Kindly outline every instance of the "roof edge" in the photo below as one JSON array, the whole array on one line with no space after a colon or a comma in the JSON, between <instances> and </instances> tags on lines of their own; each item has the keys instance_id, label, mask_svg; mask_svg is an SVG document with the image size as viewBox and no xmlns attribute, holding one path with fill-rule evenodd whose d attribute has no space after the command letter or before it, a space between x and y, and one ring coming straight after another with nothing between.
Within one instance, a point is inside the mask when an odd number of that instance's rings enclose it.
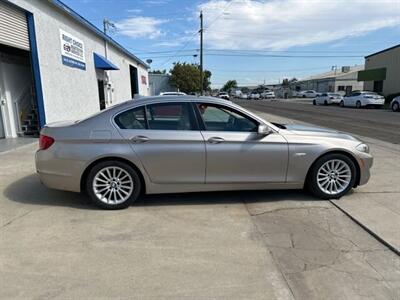
<instances>
[{"instance_id":1,"label":"roof edge","mask_svg":"<svg viewBox=\"0 0 400 300\"><path fill-rule=\"evenodd\" d=\"M366 59L373 56L389 51L394 49L400 47L400 44L398 44L396 45L391 47L380 51L374 53L366 56L364 58Z\"/></svg>"},{"instance_id":2,"label":"roof edge","mask_svg":"<svg viewBox=\"0 0 400 300\"><path fill-rule=\"evenodd\" d=\"M95 34L103 39L107 41L112 45L125 54L143 66L147 69L151 69L149 65L137 57L124 47L113 39L107 35L98 28L93 24L61 1L59 0L47 0L52 4L75 19L75 20L83 25Z\"/></svg>"}]
</instances>

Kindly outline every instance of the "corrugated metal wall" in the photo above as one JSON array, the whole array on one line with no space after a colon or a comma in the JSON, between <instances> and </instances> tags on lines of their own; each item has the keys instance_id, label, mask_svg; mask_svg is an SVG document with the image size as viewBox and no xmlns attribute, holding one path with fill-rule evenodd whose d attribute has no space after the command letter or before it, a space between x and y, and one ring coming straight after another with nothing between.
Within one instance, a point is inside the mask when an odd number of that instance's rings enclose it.
<instances>
[{"instance_id":1,"label":"corrugated metal wall","mask_svg":"<svg viewBox=\"0 0 400 300\"><path fill-rule=\"evenodd\" d=\"M25 13L0 0L0 44L4 44L12 47L16 47L25 50L29 50L29 37L28 32L27 19Z\"/></svg>"}]
</instances>

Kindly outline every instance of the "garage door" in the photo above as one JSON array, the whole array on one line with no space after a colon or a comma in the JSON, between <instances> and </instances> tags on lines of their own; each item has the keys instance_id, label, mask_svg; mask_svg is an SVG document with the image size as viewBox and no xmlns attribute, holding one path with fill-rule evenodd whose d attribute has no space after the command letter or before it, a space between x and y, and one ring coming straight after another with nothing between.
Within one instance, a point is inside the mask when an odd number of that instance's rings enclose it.
<instances>
[{"instance_id":1,"label":"garage door","mask_svg":"<svg viewBox=\"0 0 400 300\"><path fill-rule=\"evenodd\" d=\"M26 50L29 50L29 37L28 32L27 19L25 13L11 6L0 0L0 44L4 44L13 47L15 47Z\"/></svg>"}]
</instances>

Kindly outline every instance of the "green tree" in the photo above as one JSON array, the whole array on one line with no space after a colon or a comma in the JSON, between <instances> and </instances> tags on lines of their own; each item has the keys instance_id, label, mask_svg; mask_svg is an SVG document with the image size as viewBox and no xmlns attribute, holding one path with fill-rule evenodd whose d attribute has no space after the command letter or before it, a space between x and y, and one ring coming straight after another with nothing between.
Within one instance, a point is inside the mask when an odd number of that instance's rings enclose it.
<instances>
[{"instance_id":1,"label":"green tree","mask_svg":"<svg viewBox=\"0 0 400 300\"><path fill-rule=\"evenodd\" d=\"M200 73L199 66L196 64L182 63L178 62L173 64L173 68L170 71L171 76L170 79L170 84L178 89L183 92L187 93L196 92L200 92ZM210 80L212 75L210 71L204 69L203 76L203 90L210 90L211 81Z\"/></svg>"},{"instance_id":2,"label":"green tree","mask_svg":"<svg viewBox=\"0 0 400 300\"><path fill-rule=\"evenodd\" d=\"M231 90L233 88L237 88L237 81L235 80L228 80L224 85L222 88L222 90L227 92Z\"/></svg>"}]
</instances>

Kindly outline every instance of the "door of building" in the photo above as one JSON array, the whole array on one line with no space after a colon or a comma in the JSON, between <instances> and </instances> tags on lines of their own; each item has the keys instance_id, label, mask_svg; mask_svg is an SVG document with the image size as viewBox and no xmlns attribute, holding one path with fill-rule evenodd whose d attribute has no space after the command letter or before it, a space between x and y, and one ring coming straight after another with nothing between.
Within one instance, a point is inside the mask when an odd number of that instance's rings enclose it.
<instances>
[{"instance_id":1,"label":"door of building","mask_svg":"<svg viewBox=\"0 0 400 300\"><path fill-rule=\"evenodd\" d=\"M105 98L104 85L104 81L102 80L98 80L98 86L99 100L100 110L104 110L106 107Z\"/></svg>"},{"instance_id":2,"label":"door of building","mask_svg":"<svg viewBox=\"0 0 400 300\"><path fill-rule=\"evenodd\" d=\"M131 89L131 93L132 99L133 99L135 95L139 93L138 84L138 73L137 68L131 65L130 66L130 71Z\"/></svg>"},{"instance_id":3,"label":"door of building","mask_svg":"<svg viewBox=\"0 0 400 300\"><path fill-rule=\"evenodd\" d=\"M2 102L3 102L3 99L1 99L1 90L0 92L0 139L3 138L5 138L4 126L3 121L3 116L2 118L3 112L3 106L4 106Z\"/></svg>"}]
</instances>

